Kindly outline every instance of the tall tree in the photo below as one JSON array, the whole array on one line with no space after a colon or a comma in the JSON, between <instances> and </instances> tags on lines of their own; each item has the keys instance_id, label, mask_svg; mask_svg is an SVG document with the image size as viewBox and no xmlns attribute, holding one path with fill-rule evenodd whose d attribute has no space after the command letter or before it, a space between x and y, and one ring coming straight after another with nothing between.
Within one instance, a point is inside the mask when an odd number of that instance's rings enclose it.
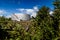
<instances>
[{"instance_id":1,"label":"tall tree","mask_svg":"<svg viewBox=\"0 0 60 40\"><path fill-rule=\"evenodd\" d=\"M53 4L55 8L56 9L60 9L60 0L54 0Z\"/></svg>"},{"instance_id":2,"label":"tall tree","mask_svg":"<svg viewBox=\"0 0 60 40\"><path fill-rule=\"evenodd\" d=\"M46 39L51 40L54 38L55 38L53 25L53 20L50 16L49 14L50 10L48 7L44 6L38 11L36 18L35 23L36 21L35 27L38 28L39 26L40 30L39 28L40 32L41 34L42 32L41 36L42 34L42 38L40 39L44 40L48 40Z\"/></svg>"},{"instance_id":3,"label":"tall tree","mask_svg":"<svg viewBox=\"0 0 60 40\"><path fill-rule=\"evenodd\" d=\"M54 0L53 4L54 6L54 10L53 14L54 20L54 25L57 35L57 37L60 37L60 0Z\"/></svg>"}]
</instances>

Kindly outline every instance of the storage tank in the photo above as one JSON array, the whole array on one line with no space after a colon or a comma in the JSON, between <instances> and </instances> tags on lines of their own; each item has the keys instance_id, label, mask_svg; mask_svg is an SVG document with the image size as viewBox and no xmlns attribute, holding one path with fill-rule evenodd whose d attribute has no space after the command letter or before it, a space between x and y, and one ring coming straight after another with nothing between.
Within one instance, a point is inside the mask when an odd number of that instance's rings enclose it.
<instances>
[{"instance_id":1,"label":"storage tank","mask_svg":"<svg viewBox=\"0 0 60 40\"><path fill-rule=\"evenodd\" d=\"M13 14L11 17L12 20L22 21L20 20L25 21L31 20L30 19L30 15L28 14Z\"/></svg>"}]
</instances>

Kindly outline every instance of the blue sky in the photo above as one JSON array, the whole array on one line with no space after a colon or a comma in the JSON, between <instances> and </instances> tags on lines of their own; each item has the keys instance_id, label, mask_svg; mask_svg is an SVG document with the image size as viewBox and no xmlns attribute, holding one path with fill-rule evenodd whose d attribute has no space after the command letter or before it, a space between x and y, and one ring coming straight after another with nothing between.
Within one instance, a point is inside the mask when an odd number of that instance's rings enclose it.
<instances>
[{"instance_id":1,"label":"blue sky","mask_svg":"<svg viewBox=\"0 0 60 40\"><path fill-rule=\"evenodd\" d=\"M18 13L22 11L19 11L15 9L22 9L23 8L23 9L33 9L34 6L38 7L39 8L44 5L50 7L51 9L53 9L53 5L52 5L52 2L53 0L0 0L0 11L2 15L2 13L4 13L5 12L5 14L4 15L9 15L13 13ZM4 11L4 12L3 11ZM5 11L6 11L6 12Z\"/></svg>"}]
</instances>

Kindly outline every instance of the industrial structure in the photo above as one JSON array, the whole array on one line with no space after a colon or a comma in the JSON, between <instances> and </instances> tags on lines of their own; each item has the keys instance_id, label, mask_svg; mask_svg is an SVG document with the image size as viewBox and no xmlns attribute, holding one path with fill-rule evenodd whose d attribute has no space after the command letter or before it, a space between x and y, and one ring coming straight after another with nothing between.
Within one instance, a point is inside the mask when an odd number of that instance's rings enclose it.
<instances>
[{"instance_id":1,"label":"industrial structure","mask_svg":"<svg viewBox=\"0 0 60 40\"><path fill-rule=\"evenodd\" d=\"M26 21L30 20L30 15L28 14L22 14L18 13L20 14L12 14L11 17L12 20L20 21L23 20L21 21Z\"/></svg>"}]
</instances>

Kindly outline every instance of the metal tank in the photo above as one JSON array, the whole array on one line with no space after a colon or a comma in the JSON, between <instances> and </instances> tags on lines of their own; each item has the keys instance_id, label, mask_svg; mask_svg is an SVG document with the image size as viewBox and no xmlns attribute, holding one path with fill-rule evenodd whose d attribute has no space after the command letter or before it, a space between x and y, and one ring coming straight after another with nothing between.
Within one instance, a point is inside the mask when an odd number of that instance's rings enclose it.
<instances>
[{"instance_id":1,"label":"metal tank","mask_svg":"<svg viewBox=\"0 0 60 40\"><path fill-rule=\"evenodd\" d=\"M11 19L13 20L20 21L23 20L21 21L26 21L30 20L30 15L28 14L13 14L12 16L11 14Z\"/></svg>"}]
</instances>

